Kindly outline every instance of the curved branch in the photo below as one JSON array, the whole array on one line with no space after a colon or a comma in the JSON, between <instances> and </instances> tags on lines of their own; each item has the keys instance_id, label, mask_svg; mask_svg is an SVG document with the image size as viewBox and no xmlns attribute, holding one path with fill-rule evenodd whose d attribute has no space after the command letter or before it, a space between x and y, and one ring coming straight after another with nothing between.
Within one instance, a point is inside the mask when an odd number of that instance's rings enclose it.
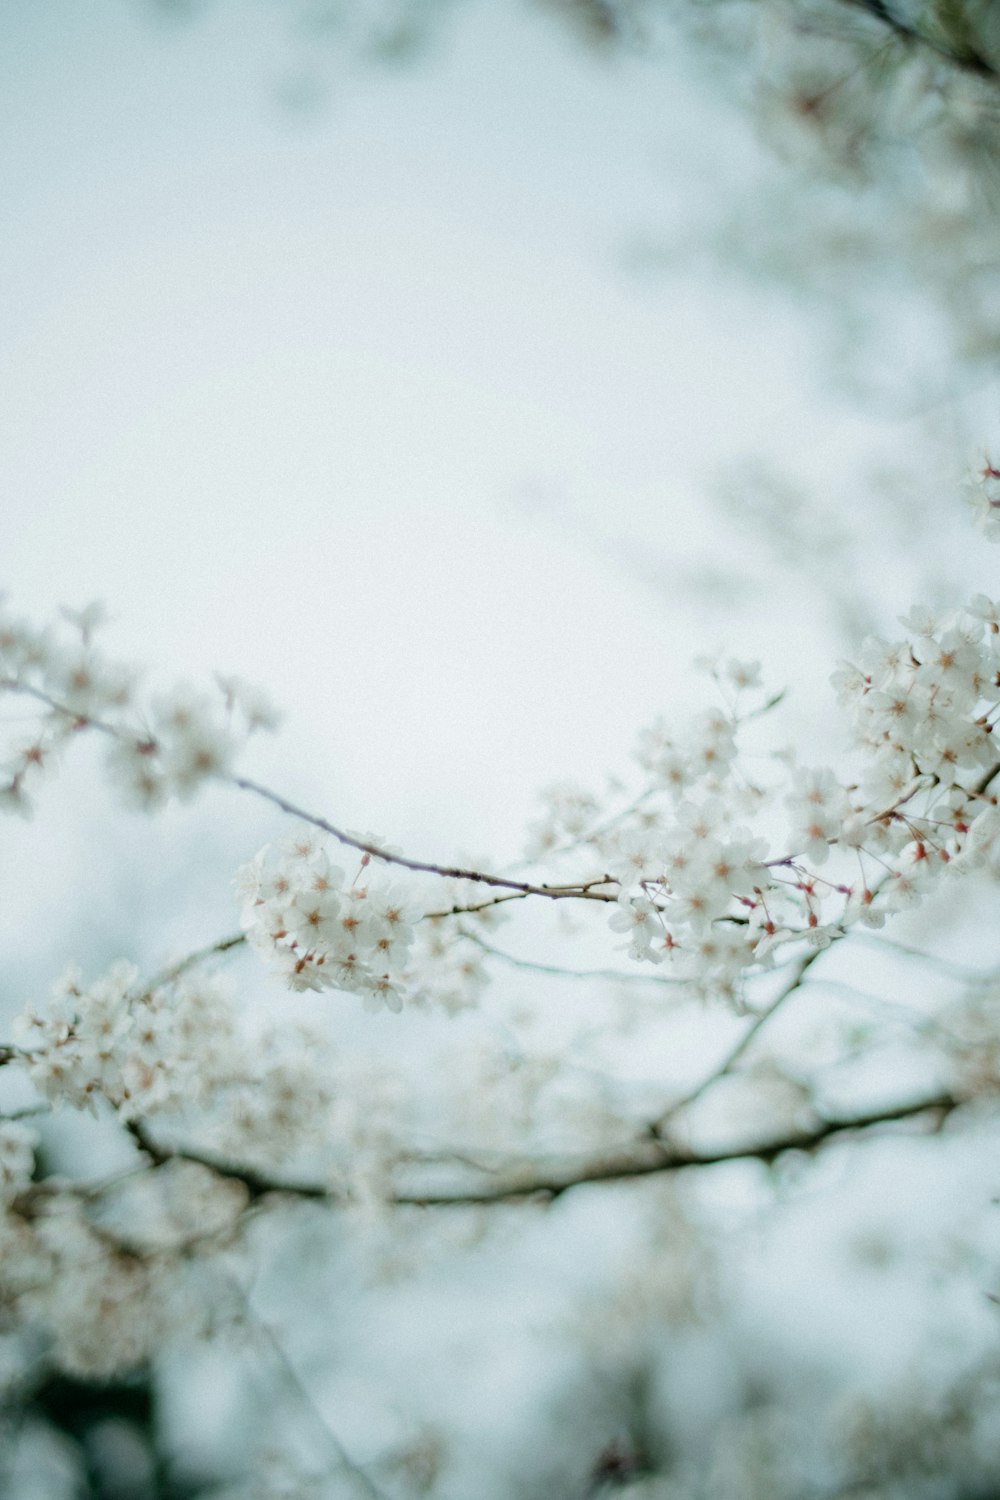
<instances>
[{"instance_id":1,"label":"curved branch","mask_svg":"<svg viewBox=\"0 0 1000 1500\"><path fill-rule=\"evenodd\" d=\"M714 1085L730 1074L761 1030L784 1004L801 986L808 971L826 949L815 947L797 961L790 977L767 1006L755 1016L740 1038L710 1073L688 1093L672 1104L651 1124L650 1129L654 1137L662 1137L670 1121L680 1112L697 1101Z\"/></svg>"},{"instance_id":2,"label":"curved branch","mask_svg":"<svg viewBox=\"0 0 1000 1500\"><path fill-rule=\"evenodd\" d=\"M324 831L340 843L370 857L419 873L423 873L495 887L523 897L531 895L555 899L573 898L615 903L617 899L615 895L594 888L617 883L609 877L568 885L536 884L465 868L414 859L394 853L352 835L320 816L308 812L277 793L247 778L233 776L225 779L238 789L248 791L269 802L284 812Z\"/></svg>"},{"instance_id":3,"label":"curved branch","mask_svg":"<svg viewBox=\"0 0 1000 1500\"><path fill-rule=\"evenodd\" d=\"M281 795L248 778L234 775L220 775L218 779L240 790L247 791L270 803L284 812L326 832L341 844L389 864L413 871L490 886L513 893L512 897L540 896L550 899L581 899L615 903L616 895L596 888L619 883L608 877L567 885L538 884L516 880L484 872L409 858L358 838L318 815L310 813ZM118 741L134 740L134 736L96 716L76 712L41 689L15 678L0 678L0 688L28 695L43 703L78 729L92 728Z\"/></svg>"},{"instance_id":4,"label":"curved branch","mask_svg":"<svg viewBox=\"0 0 1000 1500\"><path fill-rule=\"evenodd\" d=\"M145 993L152 994L158 989L173 982L191 969L217 955L222 955L246 944L246 935L241 932L226 937L187 954L184 958L169 966L153 977L145 987Z\"/></svg>"},{"instance_id":5,"label":"curved branch","mask_svg":"<svg viewBox=\"0 0 1000 1500\"><path fill-rule=\"evenodd\" d=\"M398 1188L386 1200L393 1207L441 1207L486 1206L538 1198L549 1201L578 1186L638 1178L744 1160L770 1164L789 1151L812 1153L829 1142L882 1126L929 1117L935 1130L965 1101L950 1093L941 1092L899 1104L853 1115L826 1117L809 1129L784 1132L777 1135L704 1152L645 1138L626 1149L559 1164L533 1162L494 1176L487 1182L465 1187L423 1190ZM348 1194L321 1183L287 1181L193 1148L164 1146L155 1141L143 1122L133 1121L127 1126L137 1145L156 1168L177 1160L197 1163L245 1187L252 1202L274 1194L333 1205L345 1203Z\"/></svg>"},{"instance_id":6,"label":"curved branch","mask_svg":"<svg viewBox=\"0 0 1000 1500\"><path fill-rule=\"evenodd\" d=\"M625 972L610 968L576 969L522 958L499 949L484 940L476 934L463 928L460 932L460 936L473 944L486 954L511 967L524 971L574 980L599 980L630 985L636 984L672 987L684 987L690 982L683 978L646 972Z\"/></svg>"},{"instance_id":7,"label":"curved branch","mask_svg":"<svg viewBox=\"0 0 1000 1500\"><path fill-rule=\"evenodd\" d=\"M883 1125L931 1115L936 1129L962 1102L951 1094L941 1093L891 1108L881 1109L858 1115L823 1119L811 1129L782 1134L771 1138L702 1153L663 1143L642 1143L628 1151L594 1158L575 1166L547 1171L532 1167L501 1181L463 1192L396 1194L392 1202L419 1206L484 1205L541 1196L548 1202L579 1185L625 1180L744 1160L756 1160L768 1165L790 1151L812 1152L832 1140Z\"/></svg>"}]
</instances>

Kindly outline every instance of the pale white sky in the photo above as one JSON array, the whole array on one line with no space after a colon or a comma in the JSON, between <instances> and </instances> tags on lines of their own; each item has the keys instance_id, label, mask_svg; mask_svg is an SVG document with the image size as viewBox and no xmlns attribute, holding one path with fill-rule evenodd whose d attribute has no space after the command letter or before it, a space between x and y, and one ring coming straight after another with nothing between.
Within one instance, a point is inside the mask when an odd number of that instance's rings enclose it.
<instances>
[{"instance_id":1,"label":"pale white sky","mask_svg":"<svg viewBox=\"0 0 1000 1500\"><path fill-rule=\"evenodd\" d=\"M622 268L629 239L653 228L690 229L714 188L754 167L748 127L665 58L600 60L573 46L553 19L513 6L470 5L412 71L373 71L314 46L309 67L331 83L328 107L301 119L281 109L275 95L304 55L293 28L265 7L217 3L191 23L167 25L140 2L43 0L4 14L0 364L5 585L28 611L99 596L111 607L120 651L174 669L226 668L268 683L291 716L281 763L311 764L352 820L512 848L511 808L527 808L536 785L571 770L592 776L620 757L636 726L675 698L689 658L707 643L750 655L777 648L776 674L788 673L788 624L771 589L768 617L739 616L721 592L706 617L679 585L725 543L703 488L718 467L757 450L829 468L867 436L865 423L819 398L808 322L691 265L675 277L630 277Z\"/></svg>"}]
</instances>

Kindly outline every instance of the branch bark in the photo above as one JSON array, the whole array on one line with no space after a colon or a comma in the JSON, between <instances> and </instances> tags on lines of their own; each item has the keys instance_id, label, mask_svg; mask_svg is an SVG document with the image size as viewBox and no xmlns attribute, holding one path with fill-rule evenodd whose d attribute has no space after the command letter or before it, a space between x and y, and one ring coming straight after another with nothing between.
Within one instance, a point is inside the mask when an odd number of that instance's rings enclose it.
<instances>
[{"instance_id":1,"label":"branch bark","mask_svg":"<svg viewBox=\"0 0 1000 1500\"><path fill-rule=\"evenodd\" d=\"M935 1131L965 1101L944 1090L893 1106L880 1107L863 1113L820 1118L812 1128L780 1132L773 1135L703 1152L672 1143L645 1138L625 1149L558 1163L533 1162L492 1174L489 1181L443 1189L397 1188L388 1197L389 1206L438 1208L493 1205L541 1198L547 1203L578 1186L635 1179L738 1161L758 1161L769 1165L789 1152L812 1153L833 1141L889 1125L928 1118ZM200 1164L223 1178L241 1183L255 1202L272 1194L335 1205L345 1203L347 1195L323 1183L284 1180L192 1147L167 1147L157 1142L143 1122L129 1122L130 1135L155 1168L177 1160Z\"/></svg>"}]
</instances>

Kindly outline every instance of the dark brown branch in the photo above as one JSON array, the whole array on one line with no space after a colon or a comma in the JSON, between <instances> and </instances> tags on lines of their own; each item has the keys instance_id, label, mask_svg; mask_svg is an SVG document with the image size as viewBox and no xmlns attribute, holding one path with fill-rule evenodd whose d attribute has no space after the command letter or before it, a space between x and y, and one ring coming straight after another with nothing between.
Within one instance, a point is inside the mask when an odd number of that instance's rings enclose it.
<instances>
[{"instance_id":1,"label":"dark brown branch","mask_svg":"<svg viewBox=\"0 0 1000 1500\"><path fill-rule=\"evenodd\" d=\"M160 1145L150 1134L144 1122L137 1120L126 1121L126 1128L140 1149L156 1168L165 1166L174 1161L187 1161L204 1166L227 1180L241 1183L246 1189L251 1200L255 1202L268 1195L288 1195L307 1200L333 1203L339 1200L339 1195L325 1185L304 1183L284 1183L252 1168L232 1162L208 1152L187 1148L173 1148Z\"/></svg>"},{"instance_id":2,"label":"dark brown branch","mask_svg":"<svg viewBox=\"0 0 1000 1500\"><path fill-rule=\"evenodd\" d=\"M754 1160L769 1164L790 1151L811 1153L832 1140L876 1127L931 1115L936 1129L962 1102L950 1094L938 1094L902 1105L853 1116L823 1119L813 1128L703 1153L665 1143L645 1142L619 1153L596 1157L576 1165L548 1171L532 1166L519 1173L468 1191L429 1193L396 1193L394 1204L420 1206L485 1205L540 1196L550 1200L580 1185L624 1180L744 1160Z\"/></svg>"},{"instance_id":3,"label":"dark brown branch","mask_svg":"<svg viewBox=\"0 0 1000 1500\"><path fill-rule=\"evenodd\" d=\"M792 1151L811 1153L829 1142L882 1126L930 1116L935 1129L963 1102L951 1093L944 1092L859 1114L821 1119L815 1126L704 1152L665 1142L642 1140L622 1150L553 1165L536 1162L492 1176L490 1181L473 1187L437 1190L398 1189L389 1196L390 1206L417 1207L484 1206L541 1197L548 1201L580 1185L626 1180L737 1161L758 1161L767 1164ZM177 1160L197 1163L246 1188L252 1202L274 1194L329 1204L344 1203L347 1195L323 1184L283 1180L193 1148L173 1148L159 1145L142 1122L131 1122L128 1128L137 1144L156 1168Z\"/></svg>"},{"instance_id":4,"label":"dark brown branch","mask_svg":"<svg viewBox=\"0 0 1000 1500\"><path fill-rule=\"evenodd\" d=\"M424 920L436 920L458 915L478 913L491 907L512 901L525 899L526 893L522 892L515 892L491 897L481 902L464 905L456 904L451 907L427 913Z\"/></svg>"},{"instance_id":5,"label":"dark brown branch","mask_svg":"<svg viewBox=\"0 0 1000 1500\"><path fill-rule=\"evenodd\" d=\"M0 1068L13 1062L30 1060L31 1054L26 1050L10 1044L0 1044Z\"/></svg>"}]
</instances>

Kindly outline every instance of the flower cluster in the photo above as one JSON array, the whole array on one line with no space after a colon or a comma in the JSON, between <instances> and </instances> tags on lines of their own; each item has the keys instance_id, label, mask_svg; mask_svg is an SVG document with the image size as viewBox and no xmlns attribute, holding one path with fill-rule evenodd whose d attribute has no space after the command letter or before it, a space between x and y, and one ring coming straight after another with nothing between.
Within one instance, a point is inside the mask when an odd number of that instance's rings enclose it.
<instances>
[{"instance_id":1,"label":"flower cluster","mask_svg":"<svg viewBox=\"0 0 1000 1500\"><path fill-rule=\"evenodd\" d=\"M16 1121L8 1121L0 1124L0 1205L7 1204L26 1188L31 1181L35 1160L35 1149L39 1141L38 1132Z\"/></svg>"},{"instance_id":2,"label":"flower cluster","mask_svg":"<svg viewBox=\"0 0 1000 1500\"><path fill-rule=\"evenodd\" d=\"M74 968L58 982L47 1005L32 1007L14 1022L20 1045L9 1057L51 1104L96 1112L101 1101L127 1124L167 1115L196 1124L199 1137L223 1154L260 1165L287 1161L304 1147L328 1140L334 1098L332 1061L320 1038L288 1025L258 1029L241 1028L228 985L218 976L189 973L143 984L134 965L123 959L87 986ZM17 1122L0 1126L0 1203L20 1192L30 1178L34 1135Z\"/></svg>"},{"instance_id":3,"label":"flower cluster","mask_svg":"<svg viewBox=\"0 0 1000 1500\"><path fill-rule=\"evenodd\" d=\"M49 1347L49 1356L60 1369L80 1377L102 1379L145 1363L179 1326L192 1330L192 1300L183 1290L187 1269L184 1256L175 1250L144 1255L87 1217L83 1201L70 1190L15 1200L0 1217L0 1306L15 1325L42 1333Z\"/></svg>"},{"instance_id":4,"label":"flower cluster","mask_svg":"<svg viewBox=\"0 0 1000 1500\"><path fill-rule=\"evenodd\" d=\"M148 988L139 984L139 971L128 961L119 961L95 982L85 986L77 969L68 970L55 987L49 1006L24 1012L14 1026L31 1081L51 1102L95 1109L98 1098L106 1100L125 1120L209 1099L218 1087L243 1070L230 999L218 980L185 978Z\"/></svg>"},{"instance_id":5,"label":"flower cluster","mask_svg":"<svg viewBox=\"0 0 1000 1500\"><path fill-rule=\"evenodd\" d=\"M194 1265L232 1244L250 1199L243 1182L156 1146L151 1155L156 1172L108 1179L108 1192L83 1190L72 1181L52 1176L33 1182L38 1132L10 1119L0 1124L0 1315L13 1330L42 1340L54 1366L84 1378L101 1379L144 1363L181 1328L196 1332L211 1303L191 1283ZM302 1145L329 1141L333 1106L328 1061L315 1042L285 1028L254 1043L240 1035L228 990L217 978L182 974L143 984L135 966L122 960L89 985L73 970L61 978L48 1004L30 1009L14 1024L20 1045L6 1049L6 1065L22 1070L52 1105L95 1111L100 1100L136 1132L141 1149L147 1150L146 1117L197 1112L198 1133L216 1150L257 1167L286 1162Z\"/></svg>"},{"instance_id":6,"label":"flower cluster","mask_svg":"<svg viewBox=\"0 0 1000 1500\"><path fill-rule=\"evenodd\" d=\"M863 759L856 779L848 782L826 767L793 766L783 782L765 789L755 784L740 768L738 744L741 725L775 700L744 709L745 695L760 689L756 665L736 663L711 671L726 698L726 707L700 716L687 731L671 734L661 720L641 735L636 754L646 785L616 813L581 791L572 808L586 808L592 832L577 834L572 850L590 849L617 900L609 921L632 959L663 963L701 992L739 1001L744 980L795 942L824 946L857 921L880 927L889 914L917 903L943 871L991 861L1000 849L1000 812L990 786L1000 763L992 732L1000 709L1000 605L980 594L965 607L938 618L918 607L904 619L909 639L865 642L858 663L842 666L833 679ZM790 824L787 842L774 853L774 809L783 803ZM564 797L544 842L554 849L567 825ZM762 830L753 826L762 810L769 814Z\"/></svg>"},{"instance_id":7,"label":"flower cluster","mask_svg":"<svg viewBox=\"0 0 1000 1500\"><path fill-rule=\"evenodd\" d=\"M601 839L608 868L620 881L617 907L610 917L611 929L627 938L626 949L632 959L661 962L669 958L679 973L707 992L734 996L737 977L752 960L753 934L747 923L747 912L755 909L771 879L765 865L768 845L739 823L730 799L718 794L696 801L682 801L669 811L661 809L655 824L648 815L640 828L631 819Z\"/></svg>"},{"instance_id":8,"label":"flower cluster","mask_svg":"<svg viewBox=\"0 0 1000 1500\"><path fill-rule=\"evenodd\" d=\"M111 781L128 805L150 811L170 798L190 799L207 779L229 773L240 745L257 730L275 728L279 717L262 692L237 678L219 678L217 698L184 685L141 702L138 693L139 674L133 666L109 658L93 641L106 616L98 604L79 611L64 610L59 624L38 628L13 615L0 598L0 693L18 694L39 706L37 721L29 731L21 728L0 755L0 807L22 814L30 813L34 788L58 762L67 744L82 730L93 727L107 738L107 767Z\"/></svg>"},{"instance_id":9,"label":"flower cluster","mask_svg":"<svg viewBox=\"0 0 1000 1500\"><path fill-rule=\"evenodd\" d=\"M344 870L332 863L325 840L314 830L306 828L276 851L267 845L238 873L237 886L241 902L242 923L249 944L290 987L301 990L339 989L363 994L373 1008L401 1009L403 994L401 983L417 922L424 913L408 887L392 877L384 864L364 854L355 878L349 882Z\"/></svg>"},{"instance_id":10,"label":"flower cluster","mask_svg":"<svg viewBox=\"0 0 1000 1500\"><path fill-rule=\"evenodd\" d=\"M333 1061L321 1038L286 1028L265 1030L253 1050L261 1056L259 1063L247 1056L243 1074L228 1093L224 1106L207 1132L227 1155L262 1166L286 1164L306 1147L324 1146L324 1159L329 1153L336 1093L332 1081Z\"/></svg>"},{"instance_id":11,"label":"flower cluster","mask_svg":"<svg viewBox=\"0 0 1000 1500\"><path fill-rule=\"evenodd\" d=\"M978 472L969 479L966 495L976 523L989 541L1000 541L1000 470L988 457Z\"/></svg>"}]
</instances>

